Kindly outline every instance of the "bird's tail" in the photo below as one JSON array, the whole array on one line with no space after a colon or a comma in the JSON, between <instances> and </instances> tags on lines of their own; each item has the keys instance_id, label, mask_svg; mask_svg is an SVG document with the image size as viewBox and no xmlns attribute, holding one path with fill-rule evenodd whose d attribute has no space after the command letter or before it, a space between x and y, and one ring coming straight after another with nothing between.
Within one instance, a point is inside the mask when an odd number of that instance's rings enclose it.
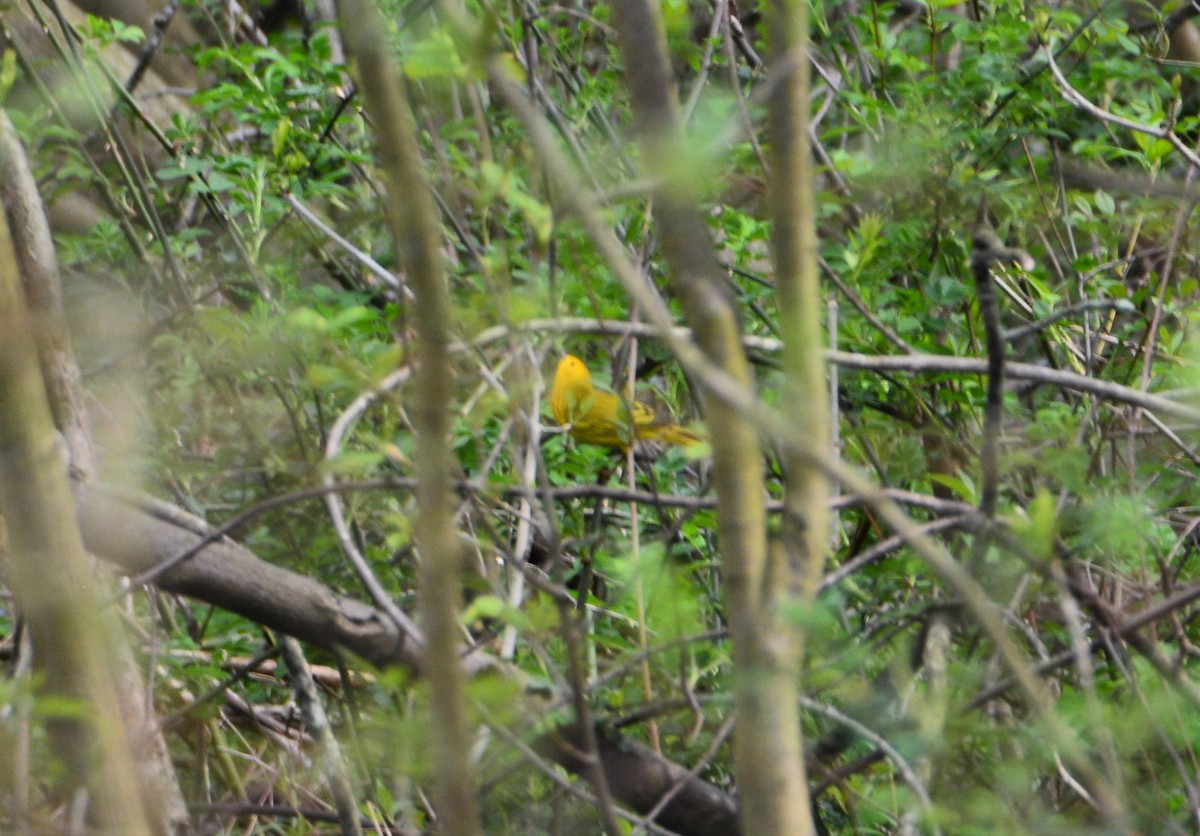
<instances>
[{"instance_id":1,"label":"bird's tail","mask_svg":"<svg viewBox=\"0 0 1200 836\"><path fill-rule=\"evenodd\" d=\"M702 443L706 440L696 431L674 424L664 424L654 428L653 438L664 443L686 447Z\"/></svg>"}]
</instances>

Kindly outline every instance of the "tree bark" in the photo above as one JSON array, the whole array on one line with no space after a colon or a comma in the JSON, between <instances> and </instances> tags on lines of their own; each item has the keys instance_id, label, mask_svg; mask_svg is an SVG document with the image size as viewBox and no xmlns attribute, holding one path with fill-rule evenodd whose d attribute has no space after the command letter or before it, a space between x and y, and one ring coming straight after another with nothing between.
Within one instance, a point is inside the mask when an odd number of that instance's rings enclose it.
<instances>
[{"instance_id":1,"label":"tree bark","mask_svg":"<svg viewBox=\"0 0 1200 836\"><path fill-rule=\"evenodd\" d=\"M163 574L156 583L166 591L191 596L234 612L255 622L327 649L348 651L377 666L386 667L401 664L419 670L421 660L412 646L387 615L355 599L343 597L314 579L268 563L229 538L220 538L180 565ZM145 498L139 507L113 493L94 486L75 485L76 511L87 549L132 575L141 574L192 548L202 539L208 527L201 521L169 505Z\"/></svg>"},{"instance_id":2,"label":"tree bark","mask_svg":"<svg viewBox=\"0 0 1200 836\"><path fill-rule=\"evenodd\" d=\"M736 805L728 795L645 746L623 738L606 729L595 728L596 752L612 795L628 807L644 815L653 810L664 796L673 792L674 796L653 819L654 823L677 833L693 836L738 836L741 832ZM573 773L586 774L589 764L584 729L574 724L560 727L540 741L540 749L549 757Z\"/></svg>"},{"instance_id":3,"label":"tree bark","mask_svg":"<svg viewBox=\"0 0 1200 836\"><path fill-rule=\"evenodd\" d=\"M734 760L741 802L742 828L752 834L791 836L810 832L812 823L801 763L794 635L779 617L779 589L789 587L782 554L768 551L761 451L756 430L741 412L716 397L705 398L706 419L712 428L713 478L718 497L718 526L727 615L733 643L737 724L734 739ZM735 308L714 255L714 247L697 202L695 170L679 163L689 157L657 5L645 0L619 0L614 5L616 23L645 170L662 179L654 194L655 219L675 290L701 349L711 362L748 390L753 377L741 346Z\"/></svg>"},{"instance_id":4,"label":"tree bark","mask_svg":"<svg viewBox=\"0 0 1200 836\"><path fill-rule=\"evenodd\" d=\"M472 734L466 707L465 681L459 659L462 649L458 609L463 596L459 580L465 552L453 522L455 500L451 488L453 457L449 442L449 404L452 394L449 355L450 306L441 251L440 220L418 148L415 122L377 10L366 0L345 0L341 8L348 52L357 59L363 88L378 138L378 151L387 185L388 220L415 294L413 321L417 332L420 360L416 375L416 401L413 414L417 439L416 462L418 513L414 534L419 550L419 605L426 636L422 667L430 688L430 708L434 742L434 797L440 834L468 836L481 830L471 752Z\"/></svg>"},{"instance_id":5,"label":"tree bark","mask_svg":"<svg viewBox=\"0 0 1200 836\"><path fill-rule=\"evenodd\" d=\"M93 477L96 467L91 430L84 404L82 377L71 345L63 306L61 281L45 210L24 152L6 115L0 112L0 197L11 221L12 243L20 274L24 300L35 327L33 333L43 383L55 428L62 434L71 474L80 480ZM112 641L114 681L120 700L120 708L134 754L141 791L154 832L171 833L186 829L188 813L168 749L146 691L143 676L126 641ZM108 593L104 577L91 567L100 599Z\"/></svg>"},{"instance_id":6,"label":"tree bark","mask_svg":"<svg viewBox=\"0 0 1200 836\"><path fill-rule=\"evenodd\" d=\"M777 79L768 101L769 155L768 202L771 218L775 279L779 294L784 382L781 394L782 408L811 447L822 450L832 445L820 312L822 301L817 263L813 173L809 131L809 78L807 54L808 0L774 0L769 4L770 66ZM815 605L829 543L829 482L808 451L788 445L782 455L786 480L780 554L775 557L785 561L777 570L787 583L768 583L761 591L759 641L776 645L774 703L763 723L774 723L782 732L772 754L782 762L777 779L790 797L787 805L779 805L779 818L762 824L796 834L813 833L813 812L810 808L798 701L806 642L804 620L782 618L780 610L790 596L807 609Z\"/></svg>"},{"instance_id":7,"label":"tree bark","mask_svg":"<svg viewBox=\"0 0 1200 836\"><path fill-rule=\"evenodd\" d=\"M136 778L135 763L121 713L113 645L120 640L117 623L95 595L96 586L77 526L71 524L72 501L67 472L67 451L61 436L55 430L37 357L32 317L26 307L16 259L6 221L0 217L0 509L5 521L12 586L32 639L36 668L44 673L46 692L75 702L83 709L80 720L59 720L51 726L57 752L66 760L73 783L91 788L91 812L101 829L122 833L151 832Z\"/></svg>"}]
</instances>

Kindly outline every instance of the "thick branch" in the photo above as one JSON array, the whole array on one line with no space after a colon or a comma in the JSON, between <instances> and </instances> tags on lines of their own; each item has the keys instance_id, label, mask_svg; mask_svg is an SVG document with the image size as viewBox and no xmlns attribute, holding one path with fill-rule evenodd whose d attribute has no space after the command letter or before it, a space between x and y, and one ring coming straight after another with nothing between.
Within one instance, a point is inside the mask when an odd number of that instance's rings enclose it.
<instances>
[{"instance_id":1,"label":"thick branch","mask_svg":"<svg viewBox=\"0 0 1200 836\"><path fill-rule=\"evenodd\" d=\"M102 830L125 833L148 832L147 818L137 784L135 763L121 714L115 662L119 628L111 613L102 610L95 599L96 584L88 582L91 570L77 526L70 524L71 495L68 481L65 443L55 430L39 365L33 332L33 318L26 307L17 264L6 222L0 215L0 512L4 519L7 559L16 599L27 622L48 693L75 703L82 713L74 719L59 719L52 726L56 743L78 787L90 786L95 817Z\"/></svg>"},{"instance_id":2,"label":"thick branch","mask_svg":"<svg viewBox=\"0 0 1200 836\"><path fill-rule=\"evenodd\" d=\"M742 803L743 827L756 835L810 833L812 824L802 766L793 631L780 617L779 586L788 586L783 548L769 549L766 537L766 514L758 433L746 412L719 396L709 375L704 375L705 416L712 429L713 479L718 495L718 535L736 672L737 727L734 740L734 760ZM663 179L654 196L654 212L673 286L706 359L743 393L752 392L752 376L742 346L734 305L713 251L714 247L698 205L695 172L682 164L688 152L657 4L648 0L618 0L613 6L638 138L647 170Z\"/></svg>"},{"instance_id":3,"label":"thick branch","mask_svg":"<svg viewBox=\"0 0 1200 836\"><path fill-rule=\"evenodd\" d=\"M380 667L402 664L418 669L420 660L391 620L380 612L356 600L342 597L317 581L263 561L242 546L224 537L160 578L157 585L166 590L198 598L320 647L346 650ZM86 486L75 486L77 513L87 550L132 574L140 574L184 551L202 538L203 526L185 527L180 512L154 514L133 506L100 489Z\"/></svg>"},{"instance_id":4,"label":"thick branch","mask_svg":"<svg viewBox=\"0 0 1200 836\"><path fill-rule=\"evenodd\" d=\"M647 814L656 807L665 794L676 793L655 817L655 823L672 831L690 836L737 836L742 832L738 822L737 807L729 796L648 748L598 727L595 731L596 749L612 795L630 808L642 814ZM586 751L584 730L575 725L561 727L541 740L539 747L545 755L571 772L586 774L589 761Z\"/></svg>"}]
</instances>

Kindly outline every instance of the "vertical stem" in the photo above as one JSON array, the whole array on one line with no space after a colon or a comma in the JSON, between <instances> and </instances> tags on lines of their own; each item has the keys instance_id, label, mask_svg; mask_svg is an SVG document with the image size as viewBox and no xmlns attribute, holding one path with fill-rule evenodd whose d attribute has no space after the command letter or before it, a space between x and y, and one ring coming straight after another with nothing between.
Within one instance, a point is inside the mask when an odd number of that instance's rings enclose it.
<instances>
[{"instance_id":1,"label":"vertical stem","mask_svg":"<svg viewBox=\"0 0 1200 836\"><path fill-rule=\"evenodd\" d=\"M743 831L761 836L800 836L811 832L812 825L802 765L794 635L780 616L778 595L791 588L782 549L768 549L760 443L756 431L741 411L716 397L707 397L704 410L712 432L713 478L718 498L718 527L727 609L736 668L735 701L737 716L734 751ZM746 389L751 387L752 374L742 348L734 303L713 252L713 242L699 208L696 172L689 166L679 106L667 54L659 6L651 0L615 0L614 15L644 167L662 182L653 195L655 220L675 289L697 342L709 361ZM818 349L812 358L819 370L822 355Z\"/></svg>"},{"instance_id":2,"label":"vertical stem","mask_svg":"<svg viewBox=\"0 0 1200 836\"><path fill-rule=\"evenodd\" d=\"M828 406L830 413L830 455L841 458L842 448L840 432L839 379L838 367L831 363L828 370ZM839 348L839 305L836 295L830 294L826 303L826 316L829 350L836 353ZM830 513L830 549L837 551L840 539L840 514L833 509ZM840 493L840 485L832 479L829 486L830 499L836 498Z\"/></svg>"},{"instance_id":3,"label":"vertical stem","mask_svg":"<svg viewBox=\"0 0 1200 836\"><path fill-rule=\"evenodd\" d=\"M354 795L345 762L323 706L311 670L299 641L289 635L280 635L279 643L290 681L305 720L306 728L316 743L317 764L329 785L333 796L342 836L362 836L362 828Z\"/></svg>"},{"instance_id":4,"label":"vertical stem","mask_svg":"<svg viewBox=\"0 0 1200 836\"><path fill-rule=\"evenodd\" d=\"M784 381L781 396L783 408L814 449L828 447L832 434L820 315L822 299L818 269L809 109L808 0L772 0L769 5L770 63L780 79L768 101L769 160L771 167L768 196L773 229L772 241L776 284L779 289ZM777 611L791 594L804 606L814 605L829 546L829 480L806 451L789 447L783 461L787 482L780 549L785 555L785 565L777 568L781 582L763 591L769 606ZM786 777L788 791L797 795L788 825L796 833L813 833L813 820L802 751L799 718L790 718L796 747L795 767ZM798 693L808 634L801 623L789 623L776 614L780 631L793 645L779 651L779 666L794 673L794 687Z\"/></svg>"},{"instance_id":5,"label":"vertical stem","mask_svg":"<svg viewBox=\"0 0 1200 836\"><path fill-rule=\"evenodd\" d=\"M991 240L982 234L976 236L976 250L971 263L976 289L977 297L984 328L988 370L983 435L981 445L981 490L979 506L981 513L990 518L995 516L999 481L999 441L1003 419L1003 398L1005 343L1001 328L999 307L991 274L991 262L995 256Z\"/></svg>"},{"instance_id":6,"label":"vertical stem","mask_svg":"<svg viewBox=\"0 0 1200 836\"><path fill-rule=\"evenodd\" d=\"M472 736L466 708L465 678L459 659L462 651L458 610L461 600L460 575L464 554L453 520L455 501L452 489L452 454L449 443L450 416L449 297L442 258L439 216L420 155L413 116L395 63L391 60L383 34L387 31L375 7L367 0L344 0L341 8L348 50L357 58L363 87L378 137L378 151L388 188L388 219L415 294L412 322L417 334L420 360L415 378L414 424L418 440L416 455L418 518L413 532L420 550L419 607L427 638L422 668L429 685L434 767L434 791L439 833L456 836L479 833L481 828L471 755Z\"/></svg>"},{"instance_id":7,"label":"vertical stem","mask_svg":"<svg viewBox=\"0 0 1200 836\"><path fill-rule=\"evenodd\" d=\"M94 594L96 587L74 515L74 502L68 480L65 442L55 430L38 361L33 329L34 317L28 312L6 219L0 213L0 509L7 531L7 560L16 597L28 625L40 670L44 673L46 692L78 703L82 713L77 719L56 721L51 730L76 784L90 787L95 819L101 830L117 833L150 832L137 782L134 756L128 744L114 671L119 628L110 610L104 610Z\"/></svg>"},{"instance_id":8,"label":"vertical stem","mask_svg":"<svg viewBox=\"0 0 1200 836\"><path fill-rule=\"evenodd\" d=\"M638 630L639 650L642 654L641 673L643 696L648 704L653 698L653 687L648 650L644 580L644 575L640 549L640 519L638 503L631 503L631 556L636 568L634 591ZM632 400L637 361L638 341L634 336L630 341L630 347L627 377L629 384L630 400ZM636 491L636 466L633 444L626 451L626 469L628 486L631 492ZM651 718L647 727L651 744L655 752L661 754L661 744L656 720Z\"/></svg>"},{"instance_id":9,"label":"vertical stem","mask_svg":"<svg viewBox=\"0 0 1200 836\"><path fill-rule=\"evenodd\" d=\"M771 0L771 58L782 78L769 100L769 115L771 177L768 197L773 225L774 262L780 298L784 378L783 396L784 409L816 447L828 445L831 435L820 312L822 302L817 262L811 143L809 137L809 79L807 53L807 2L803 0ZM823 570L828 531L828 479L805 456L792 454L784 458L788 480L783 538L802 598L812 601Z\"/></svg>"}]
</instances>

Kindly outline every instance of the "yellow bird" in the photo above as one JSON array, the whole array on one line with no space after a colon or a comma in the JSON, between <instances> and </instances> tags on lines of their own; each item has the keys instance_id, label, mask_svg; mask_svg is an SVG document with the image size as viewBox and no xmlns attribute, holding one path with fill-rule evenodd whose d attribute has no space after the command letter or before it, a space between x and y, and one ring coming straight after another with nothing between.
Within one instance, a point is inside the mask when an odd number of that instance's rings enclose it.
<instances>
[{"instance_id":1,"label":"yellow bird","mask_svg":"<svg viewBox=\"0 0 1200 836\"><path fill-rule=\"evenodd\" d=\"M636 441L654 441L684 446L700 443L703 439L698 434L674 423L659 421L650 406L595 387L589 370L581 359L567 354L559 363L550 397L552 413L559 424L567 427L571 435L583 442L626 450Z\"/></svg>"}]
</instances>

